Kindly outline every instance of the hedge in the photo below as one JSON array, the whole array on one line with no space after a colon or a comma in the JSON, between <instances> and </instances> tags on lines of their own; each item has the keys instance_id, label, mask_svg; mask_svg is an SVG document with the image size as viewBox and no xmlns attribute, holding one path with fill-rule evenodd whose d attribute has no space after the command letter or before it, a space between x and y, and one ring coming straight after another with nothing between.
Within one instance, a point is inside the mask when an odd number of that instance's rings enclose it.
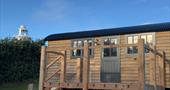
<instances>
[{"instance_id":1,"label":"hedge","mask_svg":"<svg viewBox=\"0 0 170 90\"><path fill-rule=\"evenodd\" d=\"M32 80L37 79L39 75L40 53L40 49L42 42L42 40L33 41L31 40L24 40L20 41L13 39L5 38L0 40L0 83L15 82L20 82L28 80Z\"/></svg>"}]
</instances>

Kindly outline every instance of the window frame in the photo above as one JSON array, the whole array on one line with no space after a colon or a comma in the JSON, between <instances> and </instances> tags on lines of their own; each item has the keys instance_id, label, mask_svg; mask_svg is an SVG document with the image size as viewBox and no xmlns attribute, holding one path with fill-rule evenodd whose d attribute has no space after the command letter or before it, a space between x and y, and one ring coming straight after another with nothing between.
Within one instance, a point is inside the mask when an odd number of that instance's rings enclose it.
<instances>
[{"instance_id":1,"label":"window frame","mask_svg":"<svg viewBox=\"0 0 170 90\"><path fill-rule=\"evenodd\" d=\"M115 45L120 45L120 35L118 36L106 36L101 38L101 45L104 46L104 40L108 38L111 39L117 39L117 44ZM102 56L101 54L102 58L113 57L120 57L120 49L121 48L117 47L117 56L111 56L111 49L110 51L110 56L108 56L104 57L104 50L103 52L104 48L101 48L101 50L102 54L101 52ZM111 43L110 45L112 45ZM110 49L112 48L108 48Z\"/></svg>"},{"instance_id":2,"label":"window frame","mask_svg":"<svg viewBox=\"0 0 170 90\"><path fill-rule=\"evenodd\" d=\"M72 48L75 48L75 47L73 47L74 46L74 41L77 41L77 47L76 48L78 48L78 41L82 41L83 43L82 43L82 48L84 47L84 41L86 41L86 40L89 41L89 40L92 40L92 46L94 46L94 39L93 38L84 38L84 39L73 39L71 40L71 46ZM75 50L76 49L70 50L70 56L71 56L71 59L76 59L76 58L83 58L83 52L85 50L81 49L81 55L80 56L73 56L73 50ZM92 49L92 55L89 55L90 56L90 58L93 58L94 57L94 49L93 48L89 48L89 49ZM76 50L77 50L77 49Z\"/></svg>"},{"instance_id":3,"label":"window frame","mask_svg":"<svg viewBox=\"0 0 170 90\"><path fill-rule=\"evenodd\" d=\"M140 34L129 34L125 36L125 43L128 44L128 37L133 37L138 36L138 39L140 39ZM128 47L124 48L126 49L125 52L126 54L130 56L133 55L137 55L138 53L129 54L128 51ZM133 39L135 38L132 38L132 44L135 44ZM137 41L136 45L138 43Z\"/></svg>"},{"instance_id":4,"label":"window frame","mask_svg":"<svg viewBox=\"0 0 170 90\"><path fill-rule=\"evenodd\" d=\"M49 44L48 41L45 41L44 44L46 46L50 45Z\"/></svg>"},{"instance_id":5,"label":"window frame","mask_svg":"<svg viewBox=\"0 0 170 90\"><path fill-rule=\"evenodd\" d=\"M139 38L140 40L142 35L146 35L146 38L147 38L147 35L152 35L152 40L153 38L152 43L154 46L156 42L155 37L155 32L151 32L149 33L143 33L135 34L131 34L125 35L125 43L128 44L128 37L132 36L135 37L133 36L138 36L138 40ZM138 53L129 54L128 51L128 47L124 48L127 49L125 51L126 55L131 56L136 56ZM147 55L149 53L144 53ZM145 42L145 41L144 40L144 42ZM133 42L133 44L134 44L134 43ZM136 44L137 44L137 43L136 42ZM147 40L147 39L146 39L146 40Z\"/></svg>"}]
</instances>

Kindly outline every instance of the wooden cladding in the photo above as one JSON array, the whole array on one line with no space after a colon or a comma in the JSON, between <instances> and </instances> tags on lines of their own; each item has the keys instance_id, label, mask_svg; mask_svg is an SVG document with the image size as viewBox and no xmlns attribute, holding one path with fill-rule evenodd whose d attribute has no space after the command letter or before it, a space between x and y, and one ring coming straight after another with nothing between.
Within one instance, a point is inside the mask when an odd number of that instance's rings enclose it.
<instances>
[{"instance_id":1,"label":"wooden cladding","mask_svg":"<svg viewBox=\"0 0 170 90\"><path fill-rule=\"evenodd\" d=\"M166 31L168 32L156 32L155 35L155 46L157 51L159 51L155 57L158 60L156 61L161 61L163 58L163 57L159 55L163 55L164 56L164 64L163 62L159 62L159 63L160 64L155 66L151 64L154 63L154 56L153 52L152 54L149 53L145 54L145 74L146 72L145 79L145 84L151 84L155 87L156 87L156 84L155 84L157 81L157 85L164 87L170 88L170 63L169 65L170 59L170 31ZM90 47L94 49L94 58L90 58L89 65L89 82L94 82L101 83L100 80L100 70L101 64L100 66L101 60L101 52L102 52L101 48L110 47L119 47L120 51L120 61L121 79L121 83L126 83L124 84L133 83L138 83L139 78L138 77L139 73L138 72L139 65L138 67L138 58L139 58L138 54L134 55L127 55L126 48L125 46L137 46L138 44L133 45L129 44L130 45L124 45L126 44L125 35L120 35L120 43L119 45L107 46L100 46L100 43L98 46L92 47ZM71 52L70 51L74 48L71 48L71 40L60 40L58 41L49 41L49 47L46 48L49 48L45 50L50 51L66 51L66 57L65 61L66 65L65 68L66 72L64 73L65 81L75 82L80 82L82 81L78 78L81 78L81 74L77 72L82 71L79 67L82 62L78 62L83 58L73 59L69 56L71 56ZM47 58L52 61L45 61L48 63L52 62L53 59L51 58L56 58L56 56L51 54L49 54ZM98 39L100 41L102 37L94 37L94 39ZM165 70L159 70L159 67L163 68L164 66L165 68ZM152 71L156 71L155 73ZM146 85L147 88L148 85ZM154 51L153 47L152 48ZM155 76L153 75L156 74ZM155 80L156 77L156 82ZM164 55L163 53L164 51ZM161 72L161 76L160 74Z\"/></svg>"}]
</instances>

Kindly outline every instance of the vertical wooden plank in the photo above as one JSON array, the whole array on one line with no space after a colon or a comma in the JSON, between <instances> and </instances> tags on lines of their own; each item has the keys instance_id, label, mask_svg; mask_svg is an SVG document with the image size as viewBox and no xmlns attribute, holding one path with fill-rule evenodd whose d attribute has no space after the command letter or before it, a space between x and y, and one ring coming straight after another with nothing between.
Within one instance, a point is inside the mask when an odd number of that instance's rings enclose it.
<instances>
[{"instance_id":1,"label":"vertical wooden plank","mask_svg":"<svg viewBox=\"0 0 170 90\"><path fill-rule=\"evenodd\" d=\"M34 85L35 84L32 83L28 84L28 90L34 90Z\"/></svg>"},{"instance_id":2,"label":"vertical wooden plank","mask_svg":"<svg viewBox=\"0 0 170 90\"><path fill-rule=\"evenodd\" d=\"M139 76L138 74L139 82L138 80L139 86L139 90L145 90L145 58L144 45L144 40L143 39L139 39L138 46L138 68Z\"/></svg>"},{"instance_id":3,"label":"vertical wooden plank","mask_svg":"<svg viewBox=\"0 0 170 90\"><path fill-rule=\"evenodd\" d=\"M156 51L156 46L153 47L154 51L154 52L149 54L151 54L150 57L151 55L150 62L150 80L152 86L153 84L154 90L156 90L157 86L156 88L156 54L155 49Z\"/></svg>"},{"instance_id":4,"label":"vertical wooden plank","mask_svg":"<svg viewBox=\"0 0 170 90\"><path fill-rule=\"evenodd\" d=\"M65 73L66 69L65 71L66 67L66 51L62 51L61 53L63 54L61 62L61 67L59 68L61 68L60 81L61 84L65 82Z\"/></svg>"},{"instance_id":5,"label":"vertical wooden plank","mask_svg":"<svg viewBox=\"0 0 170 90\"><path fill-rule=\"evenodd\" d=\"M83 51L84 49L83 63L83 90L88 90L88 86L89 76L89 61L88 48L88 44L86 41L84 44L84 48Z\"/></svg>"},{"instance_id":6,"label":"vertical wooden plank","mask_svg":"<svg viewBox=\"0 0 170 90\"><path fill-rule=\"evenodd\" d=\"M162 90L165 90L165 52L161 52L162 56L160 62L160 70L161 68L160 72L161 70L160 76L161 74L161 82Z\"/></svg>"},{"instance_id":7,"label":"vertical wooden plank","mask_svg":"<svg viewBox=\"0 0 170 90\"><path fill-rule=\"evenodd\" d=\"M76 76L77 82L81 82L81 59L79 58L77 58L77 62L76 71Z\"/></svg>"},{"instance_id":8,"label":"vertical wooden plank","mask_svg":"<svg viewBox=\"0 0 170 90\"><path fill-rule=\"evenodd\" d=\"M157 78L158 82L157 80L157 85L158 85L160 89L161 85L161 70L160 66L161 60L161 56L158 55L156 56L157 60L157 70L158 68L157 73L158 71L157 76L158 74Z\"/></svg>"},{"instance_id":9,"label":"vertical wooden plank","mask_svg":"<svg viewBox=\"0 0 170 90\"><path fill-rule=\"evenodd\" d=\"M46 46L42 46L41 49L41 54L40 67L39 81L39 90L43 90L44 86L44 80L45 74L44 76L45 72L45 66L46 52Z\"/></svg>"}]
</instances>

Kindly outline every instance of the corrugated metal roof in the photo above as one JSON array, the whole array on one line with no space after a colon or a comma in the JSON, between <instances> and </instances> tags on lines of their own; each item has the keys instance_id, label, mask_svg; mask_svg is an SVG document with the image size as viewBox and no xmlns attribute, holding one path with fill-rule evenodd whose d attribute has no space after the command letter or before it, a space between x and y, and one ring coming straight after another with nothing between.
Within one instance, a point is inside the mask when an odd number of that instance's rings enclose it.
<instances>
[{"instance_id":1,"label":"corrugated metal roof","mask_svg":"<svg viewBox=\"0 0 170 90\"><path fill-rule=\"evenodd\" d=\"M167 23L151 24L146 25L132 26L128 27L112 28L108 29L92 30L88 31L74 32L64 33L58 34L54 34L50 35L45 38L45 41L60 40L73 39L84 38L95 37L102 36L117 35L130 34L149 32L157 32L166 31L170 31L170 22L165 22Z\"/></svg>"}]
</instances>

